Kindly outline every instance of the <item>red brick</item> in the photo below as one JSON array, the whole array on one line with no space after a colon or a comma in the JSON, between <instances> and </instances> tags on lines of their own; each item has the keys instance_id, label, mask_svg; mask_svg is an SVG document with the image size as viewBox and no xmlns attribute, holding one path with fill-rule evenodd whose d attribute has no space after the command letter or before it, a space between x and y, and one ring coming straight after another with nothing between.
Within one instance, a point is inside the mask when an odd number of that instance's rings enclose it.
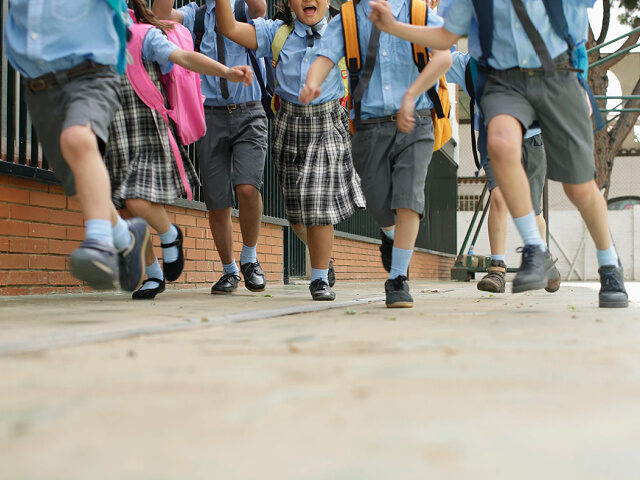
<instances>
[{"instance_id":1,"label":"red brick","mask_svg":"<svg viewBox=\"0 0 640 480\"><path fill-rule=\"evenodd\" d=\"M213 262L209 261L197 261L195 270L198 271L213 271Z\"/></svg>"},{"instance_id":2,"label":"red brick","mask_svg":"<svg viewBox=\"0 0 640 480\"><path fill-rule=\"evenodd\" d=\"M27 204L29 203L29 191L27 190L4 186L0 186L0 201L12 203Z\"/></svg>"},{"instance_id":3,"label":"red brick","mask_svg":"<svg viewBox=\"0 0 640 480\"><path fill-rule=\"evenodd\" d=\"M196 226L197 223L196 218L189 215L181 214L176 214L176 219L174 223L182 227L187 226Z\"/></svg>"},{"instance_id":4,"label":"red brick","mask_svg":"<svg viewBox=\"0 0 640 480\"><path fill-rule=\"evenodd\" d=\"M195 239L187 237L186 236L183 240L183 247L186 248L196 248L196 243Z\"/></svg>"},{"instance_id":5,"label":"red brick","mask_svg":"<svg viewBox=\"0 0 640 480\"><path fill-rule=\"evenodd\" d=\"M64 271L66 272L49 272L48 277L49 275L49 285L67 285L69 286L74 285L80 285L81 283L80 281L71 275L71 273Z\"/></svg>"},{"instance_id":6,"label":"red brick","mask_svg":"<svg viewBox=\"0 0 640 480\"><path fill-rule=\"evenodd\" d=\"M50 193L59 194L64 194L64 190L63 190L62 186L54 184L50 184L48 188L48 190Z\"/></svg>"},{"instance_id":7,"label":"red brick","mask_svg":"<svg viewBox=\"0 0 640 480\"><path fill-rule=\"evenodd\" d=\"M31 191L29 195L29 204L34 205L60 209L65 208L67 203L65 195L56 195L49 193L45 192Z\"/></svg>"},{"instance_id":8,"label":"red brick","mask_svg":"<svg viewBox=\"0 0 640 480\"><path fill-rule=\"evenodd\" d=\"M71 226L80 226L84 224L84 218L82 213L62 210L57 211L49 211L49 220L51 223L64 225Z\"/></svg>"},{"instance_id":9,"label":"red brick","mask_svg":"<svg viewBox=\"0 0 640 480\"><path fill-rule=\"evenodd\" d=\"M49 255L30 255L29 258L29 268L33 270L64 270L66 266L67 257L63 256Z\"/></svg>"},{"instance_id":10,"label":"red brick","mask_svg":"<svg viewBox=\"0 0 640 480\"><path fill-rule=\"evenodd\" d=\"M196 226L203 228L210 229L210 227L209 222L207 217L198 217L196 220Z\"/></svg>"},{"instance_id":11,"label":"red brick","mask_svg":"<svg viewBox=\"0 0 640 480\"><path fill-rule=\"evenodd\" d=\"M9 239L0 237L0 251L3 252L7 252L9 249Z\"/></svg>"},{"instance_id":12,"label":"red brick","mask_svg":"<svg viewBox=\"0 0 640 480\"><path fill-rule=\"evenodd\" d=\"M48 249L48 239L21 238L10 238L9 251L17 253L47 253Z\"/></svg>"},{"instance_id":13,"label":"red brick","mask_svg":"<svg viewBox=\"0 0 640 480\"><path fill-rule=\"evenodd\" d=\"M185 252L185 257L190 259L193 260L204 260L206 255L205 256L205 251L202 250L190 249Z\"/></svg>"},{"instance_id":14,"label":"red brick","mask_svg":"<svg viewBox=\"0 0 640 480\"><path fill-rule=\"evenodd\" d=\"M13 220L26 220L40 222L48 222L49 218L49 210L44 208L22 205L10 205L10 218Z\"/></svg>"},{"instance_id":15,"label":"red brick","mask_svg":"<svg viewBox=\"0 0 640 480\"><path fill-rule=\"evenodd\" d=\"M53 254L57 254L68 255L79 246L80 242L75 241L57 240L49 240L49 252Z\"/></svg>"},{"instance_id":16,"label":"red brick","mask_svg":"<svg viewBox=\"0 0 640 480\"><path fill-rule=\"evenodd\" d=\"M8 281L8 285L42 285L48 283L48 272L40 271L14 271L10 273Z\"/></svg>"},{"instance_id":17,"label":"red brick","mask_svg":"<svg viewBox=\"0 0 640 480\"><path fill-rule=\"evenodd\" d=\"M28 255L24 254L5 254L0 257L0 269L24 269L28 268L29 259Z\"/></svg>"},{"instance_id":18,"label":"red brick","mask_svg":"<svg viewBox=\"0 0 640 480\"><path fill-rule=\"evenodd\" d=\"M30 293L30 289L26 287L7 287L0 289L0 295L5 296L27 295Z\"/></svg>"},{"instance_id":19,"label":"red brick","mask_svg":"<svg viewBox=\"0 0 640 480\"><path fill-rule=\"evenodd\" d=\"M30 288L29 294L34 295L44 295L52 293L59 292L61 288L52 287L49 286L45 287L34 287Z\"/></svg>"},{"instance_id":20,"label":"red brick","mask_svg":"<svg viewBox=\"0 0 640 480\"><path fill-rule=\"evenodd\" d=\"M0 205L0 218L8 218L10 213L10 210L9 205L3 203L1 204Z\"/></svg>"},{"instance_id":21,"label":"red brick","mask_svg":"<svg viewBox=\"0 0 640 480\"><path fill-rule=\"evenodd\" d=\"M76 211L82 211L81 205L79 201L71 197L66 197L67 201L67 202L66 206L67 210Z\"/></svg>"},{"instance_id":22,"label":"red brick","mask_svg":"<svg viewBox=\"0 0 640 480\"><path fill-rule=\"evenodd\" d=\"M29 236L34 237L46 238L59 239L66 239L66 227L57 225L40 224L36 223L31 223L29 226Z\"/></svg>"},{"instance_id":23,"label":"red brick","mask_svg":"<svg viewBox=\"0 0 640 480\"><path fill-rule=\"evenodd\" d=\"M203 228L197 227L187 227L186 230L186 236L195 238L200 239L204 238L205 236L205 231Z\"/></svg>"},{"instance_id":24,"label":"red brick","mask_svg":"<svg viewBox=\"0 0 640 480\"><path fill-rule=\"evenodd\" d=\"M28 235L29 228L29 224L25 222L21 222L9 220L0 220L0 234L8 236L19 236L23 237Z\"/></svg>"},{"instance_id":25,"label":"red brick","mask_svg":"<svg viewBox=\"0 0 640 480\"><path fill-rule=\"evenodd\" d=\"M66 239L69 240L77 240L81 241L84 240L85 234L85 228L83 227L74 227L68 226L70 227L66 227Z\"/></svg>"},{"instance_id":26,"label":"red brick","mask_svg":"<svg viewBox=\"0 0 640 480\"><path fill-rule=\"evenodd\" d=\"M47 185L43 183L36 181L24 178L13 176L9 176L7 184L16 187L32 190L47 191Z\"/></svg>"}]
</instances>

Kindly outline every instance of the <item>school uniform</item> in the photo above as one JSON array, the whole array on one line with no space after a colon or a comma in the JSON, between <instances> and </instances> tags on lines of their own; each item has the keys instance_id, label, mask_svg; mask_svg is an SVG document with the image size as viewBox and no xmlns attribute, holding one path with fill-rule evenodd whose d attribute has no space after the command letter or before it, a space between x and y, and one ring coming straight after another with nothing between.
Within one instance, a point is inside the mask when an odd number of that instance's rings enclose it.
<instances>
[{"instance_id":1,"label":"school uniform","mask_svg":"<svg viewBox=\"0 0 640 480\"><path fill-rule=\"evenodd\" d=\"M109 139L109 125L119 105L120 76L114 71L118 60L120 41L113 21L114 13L110 6L102 0L11 0L5 29L5 50L8 60L22 76L22 87L33 124L46 157L68 196L76 195L76 190L73 175L60 150L60 136L62 131L70 127L90 124L98 139L102 154Z\"/></svg>"},{"instance_id":2,"label":"school uniform","mask_svg":"<svg viewBox=\"0 0 640 480\"><path fill-rule=\"evenodd\" d=\"M137 198L160 204L168 204L187 194L171 148L165 121L158 112L148 107L137 95L127 77L122 75L120 86L122 106L116 113L110 127L110 141L105 154L105 161L111 181L112 200L116 208L124 208L126 199ZM152 28L146 33L142 47L142 57L145 68L157 89L164 91L160 81L160 74L169 74L173 67L169 57L177 47L158 28ZM199 185L198 177L185 149L178 141L187 181L192 189Z\"/></svg>"},{"instance_id":3,"label":"school uniform","mask_svg":"<svg viewBox=\"0 0 640 480\"><path fill-rule=\"evenodd\" d=\"M364 93L361 105L361 119L352 138L354 166L360 176L367 207L373 217L380 226L387 227L395 224L395 209L408 208L423 216L425 206L425 181L434 146L434 129L430 114L433 104L426 94L421 95L416 102L416 126L410 134L398 132L394 121L408 87L415 81L419 74L412 57L411 44L382 31L380 36L376 62L368 87ZM340 58L345 55L342 21L338 15L329 23L319 55L325 56L337 64ZM355 5L362 65L367 51L373 23L367 18L372 10L367 1ZM402 22L409 23L410 0L391 0L391 6L395 18ZM428 17L428 26L441 26L443 21L431 10Z\"/></svg>"},{"instance_id":4,"label":"school uniform","mask_svg":"<svg viewBox=\"0 0 640 480\"><path fill-rule=\"evenodd\" d=\"M542 213L542 196L547 170L547 161L541 131L537 126L529 129L524 133L522 148L522 163L530 185L532 202L535 214L538 215ZM465 74L470 55L455 50L452 54L452 66L446 73L447 82L459 85L469 95L466 87ZM495 177L490 159L487 158L483 167L485 172L487 184L490 192L498 186ZM476 127L480 120L476 117L475 121Z\"/></svg>"},{"instance_id":5,"label":"school uniform","mask_svg":"<svg viewBox=\"0 0 640 480\"><path fill-rule=\"evenodd\" d=\"M321 47L328 24L324 19L312 28L296 20L293 30L286 40L280 53L275 71L276 85L275 92L279 99L279 109L275 119L271 145L272 159L276 168L285 203L286 218L293 224L300 224L307 227L337 224L365 205L358 177L353 167L348 120L346 112L339 101L345 94L340 69L335 65L322 86L322 94L309 105L301 105L298 99L309 69ZM283 24L280 20L267 20L259 18L254 20L258 47L256 51L256 56L270 58L272 54L271 46L276 33Z\"/></svg>"},{"instance_id":6,"label":"school uniform","mask_svg":"<svg viewBox=\"0 0 640 480\"><path fill-rule=\"evenodd\" d=\"M571 68L566 40L558 36L552 27L543 2L525 0L525 5L529 16L543 40L551 56L561 69L550 75L542 71L541 62L519 20L510 0L493 0L494 10L493 19L494 23L492 49L492 57L488 59L489 72L480 104L487 125L497 115L505 114L516 118L525 130L536 121L540 126L548 159L548 178L569 184L580 184L593 180L595 173L593 154L593 131L584 89L579 83L575 72L563 70ZM469 34L469 46L471 55L475 60L483 57L480 42L478 20L471 0L453 0L447 12L444 25L447 30L458 35ZM595 0L563 0L563 6L571 35L577 44L585 42L588 22L587 7L593 6Z\"/></svg>"},{"instance_id":7,"label":"school uniform","mask_svg":"<svg viewBox=\"0 0 640 480\"><path fill-rule=\"evenodd\" d=\"M240 184L249 184L260 190L262 186L267 144L267 119L261 103L261 92L257 80L248 86L217 77L202 75L202 92L205 97L205 112L207 131L205 135L196 145L200 169L200 178L204 187L205 203L210 211L234 206L234 188ZM215 0L206 0L205 31L200 48L201 53L228 66L250 65L249 55L245 48L218 34L215 30ZM196 13L198 6L194 1L178 10L183 14L183 25L193 33ZM260 68L264 78L264 63L259 59ZM233 8L234 0L219 0L231 2Z\"/></svg>"}]
</instances>

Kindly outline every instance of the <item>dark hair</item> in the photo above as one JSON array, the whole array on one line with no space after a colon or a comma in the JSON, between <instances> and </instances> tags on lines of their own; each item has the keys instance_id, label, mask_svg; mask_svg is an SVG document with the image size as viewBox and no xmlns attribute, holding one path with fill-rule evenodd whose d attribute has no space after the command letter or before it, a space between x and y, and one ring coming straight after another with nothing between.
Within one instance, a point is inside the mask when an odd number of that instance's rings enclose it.
<instances>
[{"instance_id":1,"label":"dark hair","mask_svg":"<svg viewBox=\"0 0 640 480\"><path fill-rule=\"evenodd\" d=\"M288 4L288 1L281 1L276 4L276 12L273 18L275 20L279 20L283 21L287 25L294 25L294 18L291 10Z\"/></svg>"},{"instance_id":2,"label":"dark hair","mask_svg":"<svg viewBox=\"0 0 640 480\"><path fill-rule=\"evenodd\" d=\"M128 4L134 11L137 22L140 23L150 24L159 29L166 35L167 31L173 29L174 25L171 23L159 20L148 6L147 1L145 0L128 0Z\"/></svg>"}]
</instances>

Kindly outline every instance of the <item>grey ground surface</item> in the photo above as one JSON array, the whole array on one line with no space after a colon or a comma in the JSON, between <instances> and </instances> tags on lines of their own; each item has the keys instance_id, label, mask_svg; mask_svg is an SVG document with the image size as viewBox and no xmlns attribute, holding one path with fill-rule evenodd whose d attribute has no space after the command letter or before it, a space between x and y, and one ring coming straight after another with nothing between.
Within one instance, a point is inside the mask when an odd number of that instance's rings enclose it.
<instances>
[{"instance_id":1,"label":"grey ground surface","mask_svg":"<svg viewBox=\"0 0 640 480\"><path fill-rule=\"evenodd\" d=\"M492 295L476 291L474 283L411 282L417 305L412 310L388 310L381 301L381 283L343 283L336 284L339 303L334 309L294 314L296 310L330 306L311 302L305 286L271 287L263 295L242 291L231 297L210 296L207 290L169 291L152 303L133 303L125 294L0 298L0 479L222 479L503 479L640 479L640 284L628 285L633 303L625 310L598 310L595 284L565 284L557 294Z\"/></svg>"}]
</instances>

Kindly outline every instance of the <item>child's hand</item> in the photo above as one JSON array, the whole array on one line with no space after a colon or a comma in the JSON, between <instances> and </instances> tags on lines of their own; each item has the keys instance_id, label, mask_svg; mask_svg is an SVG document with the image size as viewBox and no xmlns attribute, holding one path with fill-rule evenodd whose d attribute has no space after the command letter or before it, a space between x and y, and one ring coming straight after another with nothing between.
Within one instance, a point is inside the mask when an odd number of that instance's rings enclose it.
<instances>
[{"instance_id":1,"label":"child's hand","mask_svg":"<svg viewBox=\"0 0 640 480\"><path fill-rule=\"evenodd\" d=\"M315 99L318 98L322 91L321 86L311 86L305 83L301 92L299 96L299 100L304 104L308 104Z\"/></svg>"},{"instance_id":2,"label":"child's hand","mask_svg":"<svg viewBox=\"0 0 640 480\"><path fill-rule=\"evenodd\" d=\"M254 73L252 67L247 65L238 66L230 67L227 72L226 79L232 82L243 82L244 86L249 86L252 82L254 77Z\"/></svg>"},{"instance_id":3,"label":"child's hand","mask_svg":"<svg viewBox=\"0 0 640 480\"><path fill-rule=\"evenodd\" d=\"M369 16L370 20L382 31L391 33L391 30L396 22L392 12L390 3L385 0L374 0L369 2L371 8L371 12Z\"/></svg>"},{"instance_id":4,"label":"child's hand","mask_svg":"<svg viewBox=\"0 0 640 480\"><path fill-rule=\"evenodd\" d=\"M397 115L397 127L401 132L406 133L410 133L414 129L415 125L415 99L408 95L404 95L401 107Z\"/></svg>"}]
</instances>

